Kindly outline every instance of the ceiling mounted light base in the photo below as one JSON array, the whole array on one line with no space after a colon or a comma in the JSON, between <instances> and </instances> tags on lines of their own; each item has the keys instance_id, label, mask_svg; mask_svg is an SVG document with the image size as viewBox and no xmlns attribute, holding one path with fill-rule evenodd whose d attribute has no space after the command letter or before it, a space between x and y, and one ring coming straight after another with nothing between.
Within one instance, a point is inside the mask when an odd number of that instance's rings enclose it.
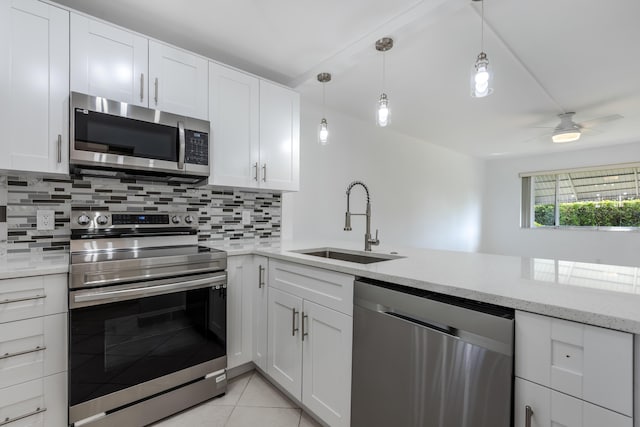
<instances>
[{"instance_id":1,"label":"ceiling mounted light base","mask_svg":"<svg viewBox=\"0 0 640 427\"><path fill-rule=\"evenodd\" d=\"M393 47L393 39L388 37L386 37L380 39L376 41L375 47L377 51L385 52L389 50Z\"/></svg>"},{"instance_id":2,"label":"ceiling mounted light base","mask_svg":"<svg viewBox=\"0 0 640 427\"><path fill-rule=\"evenodd\" d=\"M322 83L326 83L331 81L331 75L330 73L322 72L324 73L319 73L317 76L317 80Z\"/></svg>"}]
</instances>

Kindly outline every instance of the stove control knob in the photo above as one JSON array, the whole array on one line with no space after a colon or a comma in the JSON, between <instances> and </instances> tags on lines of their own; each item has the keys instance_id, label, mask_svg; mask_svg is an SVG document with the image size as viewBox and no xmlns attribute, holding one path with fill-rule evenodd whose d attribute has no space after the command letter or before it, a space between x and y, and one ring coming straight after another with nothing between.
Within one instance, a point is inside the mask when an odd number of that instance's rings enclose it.
<instances>
[{"instance_id":1,"label":"stove control knob","mask_svg":"<svg viewBox=\"0 0 640 427\"><path fill-rule=\"evenodd\" d=\"M104 215L101 215L97 217L96 221L98 225L106 225L108 222L108 217Z\"/></svg>"},{"instance_id":2,"label":"stove control knob","mask_svg":"<svg viewBox=\"0 0 640 427\"><path fill-rule=\"evenodd\" d=\"M173 216L171 220L173 224L179 224L181 220L182 219L178 216Z\"/></svg>"},{"instance_id":3,"label":"stove control knob","mask_svg":"<svg viewBox=\"0 0 640 427\"><path fill-rule=\"evenodd\" d=\"M88 215L84 214L83 214L79 216L77 220L78 224L83 225L88 225L91 221L90 217Z\"/></svg>"},{"instance_id":4,"label":"stove control knob","mask_svg":"<svg viewBox=\"0 0 640 427\"><path fill-rule=\"evenodd\" d=\"M193 217L190 215L186 215L184 219L187 224L192 224L193 222Z\"/></svg>"}]
</instances>

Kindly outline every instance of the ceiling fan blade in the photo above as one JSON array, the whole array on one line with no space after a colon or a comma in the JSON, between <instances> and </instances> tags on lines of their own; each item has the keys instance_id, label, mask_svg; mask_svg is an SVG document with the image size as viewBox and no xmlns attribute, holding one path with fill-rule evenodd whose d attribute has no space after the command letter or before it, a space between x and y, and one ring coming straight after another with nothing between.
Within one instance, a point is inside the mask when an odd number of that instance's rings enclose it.
<instances>
[{"instance_id":1,"label":"ceiling fan blade","mask_svg":"<svg viewBox=\"0 0 640 427\"><path fill-rule=\"evenodd\" d=\"M611 115L589 120L579 123L579 125L583 128L591 128L605 123L623 118L623 116L618 114L613 114L615 115Z\"/></svg>"},{"instance_id":2,"label":"ceiling fan blade","mask_svg":"<svg viewBox=\"0 0 640 427\"><path fill-rule=\"evenodd\" d=\"M581 131L584 134L593 135L602 134L603 132L603 131L592 128L582 128Z\"/></svg>"}]
</instances>

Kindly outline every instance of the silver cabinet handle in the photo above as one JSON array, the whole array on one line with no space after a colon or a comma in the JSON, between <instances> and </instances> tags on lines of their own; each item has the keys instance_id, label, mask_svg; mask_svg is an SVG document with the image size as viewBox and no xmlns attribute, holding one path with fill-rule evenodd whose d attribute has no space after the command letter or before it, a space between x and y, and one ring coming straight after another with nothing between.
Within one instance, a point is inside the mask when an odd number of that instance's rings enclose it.
<instances>
[{"instance_id":1,"label":"silver cabinet handle","mask_svg":"<svg viewBox=\"0 0 640 427\"><path fill-rule=\"evenodd\" d=\"M179 142L178 165L178 169L184 169L186 143L185 138L185 130L183 121L178 121L179 138Z\"/></svg>"},{"instance_id":2,"label":"silver cabinet handle","mask_svg":"<svg viewBox=\"0 0 640 427\"><path fill-rule=\"evenodd\" d=\"M11 353L5 353L4 355L0 355L0 360L27 354L46 350L46 346L38 346L33 349L20 351L19 352Z\"/></svg>"},{"instance_id":3,"label":"silver cabinet handle","mask_svg":"<svg viewBox=\"0 0 640 427\"><path fill-rule=\"evenodd\" d=\"M263 182L266 182L267 178L266 180L267 174L267 164L265 163L262 168L263 170Z\"/></svg>"},{"instance_id":4,"label":"silver cabinet handle","mask_svg":"<svg viewBox=\"0 0 640 427\"><path fill-rule=\"evenodd\" d=\"M295 333L300 330L297 328L296 327L296 315L300 314L299 313L295 308L292 308L292 336L295 336Z\"/></svg>"},{"instance_id":5,"label":"silver cabinet handle","mask_svg":"<svg viewBox=\"0 0 640 427\"><path fill-rule=\"evenodd\" d=\"M62 135L60 134L58 134L57 141L57 161L58 163L62 163Z\"/></svg>"},{"instance_id":6,"label":"silver cabinet handle","mask_svg":"<svg viewBox=\"0 0 640 427\"><path fill-rule=\"evenodd\" d=\"M258 168L259 170L258 162L256 162L253 167L255 169L254 180L257 181L258 181Z\"/></svg>"},{"instance_id":7,"label":"silver cabinet handle","mask_svg":"<svg viewBox=\"0 0 640 427\"><path fill-rule=\"evenodd\" d=\"M264 274L265 268L261 265L259 265L259 279L258 284L259 288L261 288L265 285L264 280Z\"/></svg>"},{"instance_id":8,"label":"silver cabinet handle","mask_svg":"<svg viewBox=\"0 0 640 427\"><path fill-rule=\"evenodd\" d=\"M34 295L36 296L19 298L14 299L10 299L0 300L0 304L8 304L18 302L33 300L41 299L46 298L46 295Z\"/></svg>"},{"instance_id":9,"label":"silver cabinet handle","mask_svg":"<svg viewBox=\"0 0 640 427\"><path fill-rule=\"evenodd\" d=\"M0 421L0 426L3 426L14 422L34 415L44 412L48 409L46 408L39 408L29 413L18 416L13 418L7 417L2 421Z\"/></svg>"},{"instance_id":10,"label":"silver cabinet handle","mask_svg":"<svg viewBox=\"0 0 640 427\"><path fill-rule=\"evenodd\" d=\"M142 72L140 75L140 101L142 102L144 99L144 75Z\"/></svg>"},{"instance_id":11,"label":"silver cabinet handle","mask_svg":"<svg viewBox=\"0 0 640 427\"><path fill-rule=\"evenodd\" d=\"M158 104L158 88L159 84L158 79L156 76L154 84L155 90L155 95L154 97L156 107Z\"/></svg>"},{"instance_id":12,"label":"silver cabinet handle","mask_svg":"<svg viewBox=\"0 0 640 427\"><path fill-rule=\"evenodd\" d=\"M532 408L528 405L526 405L525 408L525 427L531 427L531 420L533 413L533 412Z\"/></svg>"},{"instance_id":13,"label":"silver cabinet handle","mask_svg":"<svg viewBox=\"0 0 640 427\"><path fill-rule=\"evenodd\" d=\"M304 337L309 335L308 332L305 332L305 319L309 318L308 317L308 315L305 315L303 311L302 316L302 326L301 324L302 330L302 341L304 341Z\"/></svg>"}]
</instances>

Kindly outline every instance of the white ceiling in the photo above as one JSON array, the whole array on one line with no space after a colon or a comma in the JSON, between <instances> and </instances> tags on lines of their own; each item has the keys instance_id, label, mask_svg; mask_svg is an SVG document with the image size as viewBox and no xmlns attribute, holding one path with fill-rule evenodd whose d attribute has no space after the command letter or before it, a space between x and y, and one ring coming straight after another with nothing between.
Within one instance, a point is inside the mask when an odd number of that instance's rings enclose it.
<instances>
[{"instance_id":1,"label":"white ceiling","mask_svg":"<svg viewBox=\"0 0 640 427\"><path fill-rule=\"evenodd\" d=\"M294 87L312 102L321 103L321 85L314 78L318 72L331 72L334 80L326 85L327 107L366 120L373 120L375 104L381 90L381 55L373 48L376 38L392 36L396 46L387 53L387 90L392 110L392 128L409 135L479 157L507 156L575 149L640 141L640 24L640 2L636 0L597 1L593 0L485 0L485 48L495 72L493 96L482 99L470 98L470 71L480 48L480 3L463 0L324 0L185 0L178 2L166 0L56 0L68 6ZM602 125L573 144L553 145L548 137L541 137L559 122L556 115L564 111L576 111L576 122L619 113L625 118Z\"/></svg>"}]
</instances>

